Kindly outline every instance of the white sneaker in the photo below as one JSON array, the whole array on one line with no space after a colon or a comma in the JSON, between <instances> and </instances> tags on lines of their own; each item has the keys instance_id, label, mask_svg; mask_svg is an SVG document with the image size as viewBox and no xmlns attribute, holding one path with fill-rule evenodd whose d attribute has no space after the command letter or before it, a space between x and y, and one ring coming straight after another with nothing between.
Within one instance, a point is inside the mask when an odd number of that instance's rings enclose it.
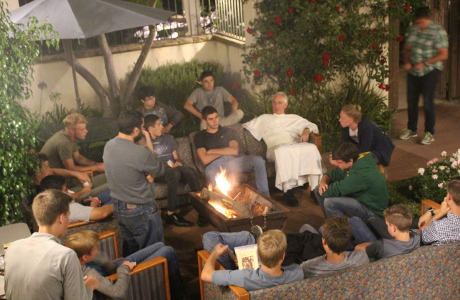
<instances>
[{"instance_id":1,"label":"white sneaker","mask_svg":"<svg viewBox=\"0 0 460 300\"><path fill-rule=\"evenodd\" d=\"M413 131L412 131L409 129L405 129L403 133L399 136L400 139L405 140L409 139L413 137L416 137L417 136L417 132Z\"/></svg>"},{"instance_id":2,"label":"white sneaker","mask_svg":"<svg viewBox=\"0 0 460 300\"><path fill-rule=\"evenodd\" d=\"M431 144L434 140L434 138L432 134L428 132L426 132L424 138L419 142L422 144L427 145Z\"/></svg>"}]
</instances>

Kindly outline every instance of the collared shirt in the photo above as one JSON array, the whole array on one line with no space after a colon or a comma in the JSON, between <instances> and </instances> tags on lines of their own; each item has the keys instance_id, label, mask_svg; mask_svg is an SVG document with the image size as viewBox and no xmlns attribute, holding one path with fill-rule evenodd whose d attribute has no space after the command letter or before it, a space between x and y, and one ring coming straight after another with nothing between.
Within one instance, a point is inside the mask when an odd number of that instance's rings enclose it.
<instances>
[{"instance_id":1,"label":"collared shirt","mask_svg":"<svg viewBox=\"0 0 460 300\"><path fill-rule=\"evenodd\" d=\"M430 22L429 26L425 30L421 31L417 25L414 25L409 28L405 42L410 45L410 62L415 65L437 55L440 49L448 48L448 39L447 34L444 28L434 22ZM443 70L443 64L441 60L437 62L432 64L425 64L425 67L421 70L415 70L411 69L409 72L415 76L421 77L436 69Z\"/></svg>"},{"instance_id":2,"label":"collared shirt","mask_svg":"<svg viewBox=\"0 0 460 300\"><path fill-rule=\"evenodd\" d=\"M448 212L446 217L439 220L434 220L431 224L421 231L422 239L423 243L425 244L440 245L460 241L460 216L455 215L450 212Z\"/></svg>"}]
</instances>

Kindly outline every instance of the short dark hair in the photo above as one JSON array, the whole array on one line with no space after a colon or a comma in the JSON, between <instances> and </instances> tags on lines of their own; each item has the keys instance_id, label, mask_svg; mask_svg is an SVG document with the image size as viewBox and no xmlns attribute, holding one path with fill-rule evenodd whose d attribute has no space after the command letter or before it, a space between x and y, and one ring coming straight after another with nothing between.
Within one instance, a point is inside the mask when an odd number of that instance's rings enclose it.
<instances>
[{"instance_id":1,"label":"short dark hair","mask_svg":"<svg viewBox=\"0 0 460 300\"><path fill-rule=\"evenodd\" d=\"M157 115L153 114L149 114L144 117L144 127L147 131L150 126L154 126L157 121L158 120L160 119Z\"/></svg>"},{"instance_id":2,"label":"short dark hair","mask_svg":"<svg viewBox=\"0 0 460 300\"><path fill-rule=\"evenodd\" d=\"M346 247L351 241L352 234L351 227L345 219L338 216L333 216L326 219L326 220L323 226L322 236L325 240L329 249L335 253L339 254L345 251Z\"/></svg>"},{"instance_id":3,"label":"short dark hair","mask_svg":"<svg viewBox=\"0 0 460 300\"><path fill-rule=\"evenodd\" d=\"M67 214L69 211L69 204L72 200L72 197L62 191L53 189L50 189L40 193L35 197L33 201L32 208L33 214L39 226L49 226L53 225L57 218L62 214Z\"/></svg>"},{"instance_id":4,"label":"short dark hair","mask_svg":"<svg viewBox=\"0 0 460 300\"><path fill-rule=\"evenodd\" d=\"M153 96L155 96L155 88L152 86L143 86L138 89L136 93L139 101L144 100L148 97Z\"/></svg>"},{"instance_id":5,"label":"short dark hair","mask_svg":"<svg viewBox=\"0 0 460 300\"><path fill-rule=\"evenodd\" d=\"M394 225L400 231L404 232L408 232L412 225L412 221L413 217L411 209L407 205L401 204L396 204L384 210L383 215L384 213L384 219L390 224Z\"/></svg>"},{"instance_id":6,"label":"short dark hair","mask_svg":"<svg viewBox=\"0 0 460 300\"><path fill-rule=\"evenodd\" d=\"M211 106L206 106L202 109L201 113L202 115L202 117L205 121L208 115L209 116L211 114L218 113L218 112L215 107Z\"/></svg>"},{"instance_id":7,"label":"short dark hair","mask_svg":"<svg viewBox=\"0 0 460 300\"><path fill-rule=\"evenodd\" d=\"M135 127L141 129L143 120L143 116L141 112L133 110L129 110L121 113L118 119L118 123L119 131L124 134L131 135Z\"/></svg>"},{"instance_id":8,"label":"short dark hair","mask_svg":"<svg viewBox=\"0 0 460 300\"><path fill-rule=\"evenodd\" d=\"M414 20L417 20L423 18L431 18L431 12L429 7L427 6L423 6L425 7L420 7L415 10L414 15Z\"/></svg>"},{"instance_id":9,"label":"short dark hair","mask_svg":"<svg viewBox=\"0 0 460 300\"><path fill-rule=\"evenodd\" d=\"M350 162L350 160L356 161L359 155L358 149L356 145L350 142L341 142L338 147L333 150L332 154L332 158L335 160L341 160L345 162Z\"/></svg>"},{"instance_id":10,"label":"short dark hair","mask_svg":"<svg viewBox=\"0 0 460 300\"><path fill-rule=\"evenodd\" d=\"M460 176L454 176L448 181L447 185L447 189L448 193L452 196L454 203L458 206L460 206Z\"/></svg>"},{"instance_id":11,"label":"short dark hair","mask_svg":"<svg viewBox=\"0 0 460 300\"><path fill-rule=\"evenodd\" d=\"M199 79L200 81L200 82L205 78L211 76L214 78L213 72L211 71L203 71L200 75Z\"/></svg>"},{"instance_id":12,"label":"short dark hair","mask_svg":"<svg viewBox=\"0 0 460 300\"><path fill-rule=\"evenodd\" d=\"M39 153L35 153L35 155L40 161L42 163L49 160L48 156L45 153L41 152L37 152Z\"/></svg>"},{"instance_id":13,"label":"short dark hair","mask_svg":"<svg viewBox=\"0 0 460 300\"><path fill-rule=\"evenodd\" d=\"M63 176L57 175L49 175L47 176L41 180L40 185L40 186L42 189L43 190L51 189L62 190L63 185L65 185L65 179Z\"/></svg>"}]
</instances>

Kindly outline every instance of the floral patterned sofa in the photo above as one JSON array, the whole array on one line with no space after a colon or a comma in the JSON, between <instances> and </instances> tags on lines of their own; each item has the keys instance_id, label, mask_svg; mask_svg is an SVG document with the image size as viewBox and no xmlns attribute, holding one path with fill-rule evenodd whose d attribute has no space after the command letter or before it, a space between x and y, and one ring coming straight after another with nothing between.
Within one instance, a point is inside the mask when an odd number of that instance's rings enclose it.
<instances>
[{"instance_id":1,"label":"floral patterned sofa","mask_svg":"<svg viewBox=\"0 0 460 300\"><path fill-rule=\"evenodd\" d=\"M391 257L361 266L333 273L261 290L249 292L242 288L236 287L219 287L211 283L204 283L200 279L201 299L218 299L222 300L231 299L333 299L457 299L460 294L460 285L457 281L460 268L460 243L452 243L441 246L424 246L408 254ZM209 254L206 250L200 250L198 256L199 275Z\"/></svg>"}]
</instances>

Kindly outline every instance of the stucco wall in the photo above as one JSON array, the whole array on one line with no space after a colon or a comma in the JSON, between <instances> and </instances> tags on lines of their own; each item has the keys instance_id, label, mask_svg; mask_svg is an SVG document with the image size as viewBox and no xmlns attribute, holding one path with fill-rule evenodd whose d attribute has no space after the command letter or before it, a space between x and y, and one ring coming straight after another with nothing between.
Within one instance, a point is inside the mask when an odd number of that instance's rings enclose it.
<instances>
[{"instance_id":1,"label":"stucco wall","mask_svg":"<svg viewBox=\"0 0 460 300\"><path fill-rule=\"evenodd\" d=\"M242 67L241 56L244 52L243 47L244 43L220 37L204 36L200 37L189 37L179 38L176 45L171 45L171 41L163 43L157 42L156 47L151 49L148 57L144 65L156 68L169 62L186 62L194 59L200 61L217 61L223 65L226 72L230 72L237 76ZM50 58L45 58L43 62L37 63L34 67L34 80L31 87L33 93L31 99L23 103L33 111L43 113L53 108L53 103L49 99L50 94L56 92L61 93L61 100L57 102L70 109L76 107L74 88L71 67L65 61L54 61ZM132 68L139 55L140 50L114 53L114 62L118 78L123 79L128 71ZM78 58L79 62L91 72L101 83L104 87L108 85L102 56L92 56L84 58ZM99 100L94 91L83 78L77 74L80 97L84 104L96 108L100 107ZM47 87L42 90L37 86L41 82L45 82Z\"/></svg>"}]
</instances>

